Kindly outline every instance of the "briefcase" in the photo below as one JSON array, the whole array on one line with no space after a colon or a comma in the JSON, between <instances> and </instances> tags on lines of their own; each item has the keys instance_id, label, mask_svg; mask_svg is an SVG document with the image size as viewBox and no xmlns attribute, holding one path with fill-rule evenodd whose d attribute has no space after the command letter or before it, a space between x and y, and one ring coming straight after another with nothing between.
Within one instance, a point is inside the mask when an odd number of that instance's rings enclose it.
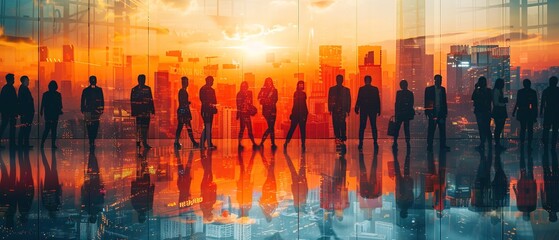
<instances>
[{"instance_id":1,"label":"briefcase","mask_svg":"<svg viewBox=\"0 0 559 240\"><path fill-rule=\"evenodd\" d=\"M392 116L389 121L388 125L388 129L387 134L390 136L395 136L397 133L397 127L398 127L394 116Z\"/></svg>"}]
</instances>

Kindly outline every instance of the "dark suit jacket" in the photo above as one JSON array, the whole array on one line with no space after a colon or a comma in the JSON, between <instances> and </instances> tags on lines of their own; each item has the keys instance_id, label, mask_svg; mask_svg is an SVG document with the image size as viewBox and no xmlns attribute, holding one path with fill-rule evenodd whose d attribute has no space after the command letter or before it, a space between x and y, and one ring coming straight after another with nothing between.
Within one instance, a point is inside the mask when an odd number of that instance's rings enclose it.
<instances>
[{"instance_id":1,"label":"dark suit jacket","mask_svg":"<svg viewBox=\"0 0 559 240\"><path fill-rule=\"evenodd\" d=\"M18 100L15 88L13 85L9 85L7 84L2 87L2 88L0 92L0 103L1 108L0 110L2 114L7 114L5 115L10 116L14 117L19 113L18 110L18 106L17 104Z\"/></svg>"},{"instance_id":2,"label":"dark suit jacket","mask_svg":"<svg viewBox=\"0 0 559 240\"><path fill-rule=\"evenodd\" d=\"M430 86L425 89L424 107L425 109L425 114L431 118L433 117L446 118L448 111L447 103L446 90L445 88L441 86L440 99L440 109L438 109L438 112L435 112L435 86Z\"/></svg>"},{"instance_id":3,"label":"dark suit jacket","mask_svg":"<svg viewBox=\"0 0 559 240\"><path fill-rule=\"evenodd\" d=\"M544 113L544 124L559 123L559 87L548 87L543 91L542 95L541 104L541 108L540 113Z\"/></svg>"},{"instance_id":4,"label":"dark suit jacket","mask_svg":"<svg viewBox=\"0 0 559 240\"><path fill-rule=\"evenodd\" d=\"M414 97L413 92L412 92L408 90L399 90L396 95L395 109L395 113L396 119L401 120L410 120L414 118L415 112L413 108L414 104Z\"/></svg>"},{"instance_id":5,"label":"dark suit jacket","mask_svg":"<svg viewBox=\"0 0 559 240\"><path fill-rule=\"evenodd\" d=\"M215 90L210 86L205 85L200 88L199 92L199 96L201 103L201 110L202 114L215 114L217 111L215 105L217 104L217 100Z\"/></svg>"},{"instance_id":6,"label":"dark suit jacket","mask_svg":"<svg viewBox=\"0 0 559 240\"><path fill-rule=\"evenodd\" d=\"M538 108L537 105L538 99L536 91L532 89L523 88L523 89L518 90L516 103L513 109L513 113L517 112L516 113L517 120L522 121L527 120L531 120L535 121L537 117L538 111L537 113Z\"/></svg>"},{"instance_id":7,"label":"dark suit jacket","mask_svg":"<svg viewBox=\"0 0 559 240\"><path fill-rule=\"evenodd\" d=\"M131 94L131 106L132 116L143 116L147 117L150 114L155 114L154 105L151 89L149 86L141 86L137 85L132 89Z\"/></svg>"},{"instance_id":8,"label":"dark suit jacket","mask_svg":"<svg viewBox=\"0 0 559 240\"><path fill-rule=\"evenodd\" d=\"M32 115L35 113L34 102L33 97L28 87L22 86L20 86L18 92L18 98L19 112L21 115L25 115L27 116Z\"/></svg>"},{"instance_id":9,"label":"dark suit jacket","mask_svg":"<svg viewBox=\"0 0 559 240\"><path fill-rule=\"evenodd\" d=\"M82 113L87 112L96 112L101 113L104 109L104 98L102 89L96 86L95 88L89 86L82 91L81 102L81 111Z\"/></svg>"},{"instance_id":10,"label":"dark suit jacket","mask_svg":"<svg viewBox=\"0 0 559 240\"><path fill-rule=\"evenodd\" d=\"M355 107L355 111L360 111L364 113L371 113L376 114L381 112L380 96L378 88L371 85L365 85L360 87Z\"/></svg>"},{"instance_id":11,"label":"dark suit jacket","mask_svg":"<svg viewBox=\"0 0 559 240\"><path fill-rule=\"evenodd\" d=\"M61 116L62 112L62 98L60 93L56 91L48 91L44 93L43 92L40 110L41 115L44 114L45 121L46 120L57 120L60 114Z\"/></svg>"},{"instance_id":12,"label":"dark suit jacket","mask_svg":"<svg viewBox=\"0 0 559 240\"><path fill-rule=\"evenodd\" d=\"M351 107L351 100L350 91L347 87L335 85L329 89L328 98L328 111L335 114L349 114Z\"/></svg>"}]
</instances>

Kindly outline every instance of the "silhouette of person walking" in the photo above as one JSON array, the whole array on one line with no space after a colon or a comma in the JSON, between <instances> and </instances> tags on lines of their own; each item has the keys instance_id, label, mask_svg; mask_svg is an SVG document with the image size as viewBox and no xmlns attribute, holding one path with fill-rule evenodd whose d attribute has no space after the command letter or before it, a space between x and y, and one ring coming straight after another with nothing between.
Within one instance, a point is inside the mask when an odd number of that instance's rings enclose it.
<instances>
[{"instance_id":1,"label":"silhouette of person walking","mask_svg":"<svg viewBox=\"0 0 559 240\"><path fill-rule=\"evenodd\" d=\"M143 73L138 76L138 85L132 88L131 95L131 104L132 116L136 118L136 125L137 139L136 143L137 147L140 147L140 141L143 145L146 149L152 148L147 142L149 130L150 120L150 115L154 115L155 113L153 98L151 88L145 85L146 77Z\"/></svg>"},{"instance_id":2,"label":"silhouette of person walking","mask_svg":"<svg viewBox=\"0 0 559 240\"><path fill-rule=\"evenodd\" d=\"M34 118L35 110L34 100L32 95L29 89L29 78L26 76L22 76L20 79L21 84L18 90L18 102L20 119L21 127L19 132L18 141L18 145L22 148L31 148L34 147L30 145L29 141L33 119Z\"/></svg>"},{"instance_id":3,"label":"silhouette of person walking","mask_svg":"<svg viewBox=\"0 0 559 240\"><path fill-rule=\"evenodd\" d=\"M0 92L0 103L2 118L1 116L0 135L0 139L3 135L3 134L7 127L9 128L9 143L11 149L16 147L15 135L16 128L16 118L19 113L17 104L18 100L15 87L13 86L15 81L14 74L9 73L5 76L6 84L2 88ZM0 145L0 149L4 147Z\"/></svg>"},{"instance_id":4,"label":"silhouette of person walking","mask_svg":"<svg viewBox=\"0 0 559 240\"><path fill-rule=\"evenodd\" d=\"M364 134L366 127L368 118L371 126L375 149L378 149L378 135L376 121L377 116L381 116L381 105L379 91L377 87L371 85L372 80L371 76L367 75L364 79L365 84L359 89L356 103L355 108L355 113L360 115L359 138L359 142L358 149L362 150L363 146Z\"/></svg>"},{"instance_id":5,"label":"silhouette of person walking","mask_svg":"<svg viewBox=\"0 0 559 240\"><path fill-rule=\"evenodd\" d=\"M306 156L304 152L301 154L301 158L299 166L299 171L296 170L292 160L287 151L285 150L283 151L291 176L292 183L291 185L291 189L293 197L294 205L294 209L296 213L302 213L300 212L306 213L307 202L308 190L308 183L306 173Z\"/></svg>"},{"instance_id":6,"label":"silhouette of person walking","mask_svg":"<svg viewBox=\"0 0 559 240\"><path fill-rule=\"evenodd\" d=\"M404 128L405 137L407 148L410 148L410 129L409 122L414 118L415 112L413 107L414 105L414 94L408 88L408 82L405 80L400 81L400 86L401 90L396 93L395 112L395 117L397 128L395 133L394 138L393 148L397 149L398 145L397 140L398 142L399 132L403 122Z\"/></svg>"},{"instance_id":7,"label":"silhouette of person walking","mask_svg":"<svg viewBox=\"0 0 559 240\"><path fill-rule=\"evenodd\" d=\"M213 207L217 200L217 185L213 178L212 159L212 150L208 148L207 150L202 150L201 155L203 171L203 177L201 183L201 190L202 202L199 204L203 214L204 222L212 222L214 217L213 214Z\"/></svg>"},{"instance_id":8,"label":"silhouette of person walking","mask_svg":"<svg viewBox=\"0 0 559 240\"><path fill-rule=\"evenodd\" d=\"M500 78L496 79L492 95L493 99L493 105L492 116L494 120L495 126L494 132L495 146L496 150L506 150L506 148L502 145L500 141L502 133L504 128L505 122L508 117L506 104L508 103L508 99L504 97L503 89L504 87L504 80Z\"/></svg>"},{"instance_id":9,"label":"silhouette of person walking","mask_svg":"<svg viewBox=\"0 0 559 240\"><path fill-rule=\"evenodd\" d=\"M97 80L96 76L89 76L89 83L91 84L82 91L81 102L81 110L82 114L84 114L90 148L95 148L95 139L97 138L100 121L100 117L104 110L104 101L103 90L97 86Z\"/></svg>"},{"instance_id":10,"label":"silhouette of person walking","mask_svg":"<svg viewBox=\"0 0 559 240\"><path fill-rule=\"evenodd\" d=\"M237 113L236 117L240 123L240 128L238 136L238 148L243 150L242 140L245 128L247 129L249 137L253 145L253 149L259 148L255 141L252 129L251 116L255 115L257 110L253 103L253 98L252 91L249 90L248 82L243 81L240 86L240 90L237 94L236 99L237 109Z\"/></svg>"},{"instance_id":11,"label":"silhouette of person walking","mask_svg":"<svg viewBox=\"0 0 559 240\"><path fill-rule=\"evenodd\" d=\"M434 86L430 86L425 89L425 94L424 103L425 113L428 118L428 145L427 149L431 152L433 151L433 144L434 134L437 126L439 129L440 149L447 151L450 151L450 147L446 146L446 119L448 112L447 104L446 89L442 85L442 75L435 75L434 80L435 84Z\"/></svg>"},{"instance_id":12,"label":"silhouette of person walking","mask_svg":"<svg viewBox=\"0 0 559 240\"><path fill-rule=\"evenodd\" d=\"M149 151L149 148L145 148L142 153L138 154L138 159L137 164L139 164L136 169L136 175L134 179L131 184L131 198L130 200L133 207L138 213L138 223L144 223L147 219L147 215L149 211L153 209L153 204L155 185L151 182L150 177L149 169L147 167L148 164L147 159L147 155Z\"/></svg>"},{"instance_id":13,"label":"silhouette of person walking","mask_svg":"<svg viewBox=\"0 0 559 240\"><path fill-rule=\"evenodd\" d=\"M276 115L277 111L276 104L278 100L278 92L274 85L272 78L267 77L265 80L264 85L261 89L258 95L258 99L262 107L262 113L267 123L268 128L267 128L262 137L260 145L262 147L268 135L270 136L271 143L271 147L273 150L277 149L275 142L275 127Z\"/></svg>"},{"instance_id":14,"label":"silhouette of person walking","mask_svg":"<svg viewBox=\"0 0 559 240\"><path fill-rule=\"evenodd\" d=\"M212 126L214 115L217 114L217 102L215 90L212 87L214 80L213 76L209 76L205 78L206 84L202 86L199 92L199 95L201 103L201 113L204 123L204 128L201 136L200 145L203 149L207 140L208 143L208 148L216 149L217 148L212 142Z\"/></svg>"},{"instance_id":15,"label":"silhouette of person walking","mask_svg":"<svg viewBox=\"0 0 559 240\"><path fill-rule=\"evenodd\" d=\"M192 116L190 108L189 94L186 90L189 84L189 79L184 75L181 79L182 88L178 91L178 100L179 106L177 110L178 124L176 131L175 138L175 142L174 144L175 148L180 149L182 146L179 141L179 140L183 126L186 126L188 134L194 148L198 148L199 146L194 137L193 132L191 121L192 120Z\"/></svg>"},{"instance_id":16,"label":"silhouette of person walking","mask_svg":"<svg viewBox=\"0 0 559 240\"><path fill-rule=\"evenodd\" d=\"M487 86L487 79L482 76L478 80L471 98L474 104L474 113L476 117L477 124L480 137L480 145L475 148L479 151L485 149L485 144L487 140L491 145L491 132L490 128L491 114L491 106L492 96L491 90Z\"/></svg>"},{"instance_id":17,"label":"silhouette of person walking","mask_svg":"<svg viewBox=\"0 0 559 240\"><path fill-rule=\"evenodd\" d=\"M551 167L549 161L549 155L548 151L544 151L542 163L542 166L544 174L544 184L540 188L542 206L549 214L549 222L557 222L557 213L559 210L559 191L557 191L557 187L559 183L559 169L556 150L551 151L552 158Z\"/></svg>"},{"instance_id":18,"label":"silhouette of person walking","mask_svg":"<svg viewBox=\"0 0 559 240\"><path fill-rule=\"evenodd\" d=\"M253 197L254 181L252 178L252 171L254 163L254 159L257 151L252 151L248 164L245 164L243 156L241 150L238 153L238 160L240 171L240 176L237 182L237 201L239 204L239 217L248 217L250 211L252 207Z\"/></svg>"},{"instance_id":19,"label":"silhouette of person walking","mask_svg":"<svg viewBox=\"0 0 559 240\"><path fill-rule=\"evenodd\" d=\"M262 195L259 201L259 205L268 223L272 221L273 214L278 206L277 191L277 184L274 169L275 171L275 151L272 151L272 158L269 160L266 158L262 150L258 150L262 159L263 163L266 168L266 179L262 187Z\"/></svg>"},{"instance_id":20,"label":"silhouette of person walking","mask_svg":"<svg viewBox=\"0 0 559 240\"><path fill-rule=\"evenodd\" d=\"M299 126L301 137L302 150L306 149L305 143L306 137L306 124L308 113L309 113L306 101L307 97L306 93L304 90L304 81L301 80L297 82L297 88L294 94L292 111L290 116L291 124L288 132L286 138L284 145L286 149L291 139L296 127Z\"/></svg>"},{"instance_id":21,"label":"silhouette of person walking","mask_svg":"<svg viewBox=\"0 0 559 240\"><path fill-rule=\"evenodd\" d=\"M558 78L554 76L549 79L549 87L544 90L542 94L540 114L544 118L543 122L543 126L542 141L547 148L550 144L553 150L556 148L558 135L559 125L559 111L557 111L559 108L559 87L557 87L558 82ZM552 130L552 135L551 144L549 142L549 130Z\"/></svg>"},{"instance_id":22,"label":"silhouette of person walking","mask_svg":"<svg viewBox=\"0 0 559 240\"><path fill-rule=\"evenodd\" d=\"M526 130L528 133L528 150L531 151L532 150L531 145L533 137L533 126L537 119L538 110L537 103L537 94L535 90L531 89L531 81L528 79L524 79L523 84L524 88L517 91L517 99L513 111L512 116L517 118L520 123L521 127L519 136L520 138L520 143L523 148L525 141Z\"/></svg>"},{"instance_id":23,"label":"silhouette of person walking","mask_svg":"<svg viewBox=\"0 0 559 240\"><path fill-rule=\"evenodd\" d=\"M328 94L328 110L332 117L333 127L337 145L344 144L347 139L346 132L346 117L349 115L351 107L351 102L350 89L342 85L344 80L342 75L336 75L336 85L331 87L330 88Z\"/></svg>"},{"instance_id":24,"label":"silhouette of person walking","mask_svg":"<svg viewBox=\"0 0 559 240\"><path fill-rule=\"evenodd\" d=\"M59 117L63 112L62 99L61 94L57 91L58 85L56 81L53 80L48 83L48 90L42 96L40 111L40 115L44 116L45 124L45 128L42 135L41 148L43 148L47 137L50 131L51 135L51 148L56 149L57 147L55 143L57 136L57 128Z\"/></svg>"}]
</instances>

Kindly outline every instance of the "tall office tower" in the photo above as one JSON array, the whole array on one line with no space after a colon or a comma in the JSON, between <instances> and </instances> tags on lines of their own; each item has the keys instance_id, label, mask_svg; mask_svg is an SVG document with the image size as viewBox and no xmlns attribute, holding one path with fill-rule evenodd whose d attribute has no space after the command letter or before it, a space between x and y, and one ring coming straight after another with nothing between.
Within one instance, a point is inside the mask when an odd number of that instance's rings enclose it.
<instances>
[{"instance_id":1,"label":"tall office tower","mask_svg":"<svg viewBox=\"0 0 559 240\"><path fill-rule=\"evenodd\" d=\"M467 83L464 83L465 79L464 78L467 72L471 65L471 60L470 49L468 45L454 45L450 47L450 53L447 54L447 83L448 89L452 89L448 95L448 100L452 102L455 101L468 101L470 98L463 98L470 92L466 87Z\"/></svg>"},{"instance_id":2,"label":"tall office tower","mask_svg":"<svg viewBox=\"0 0 559 240\"><path fill-rule=\"evenodd\" d=\"M358 61L364 63L359 65L359 80L357 86L361 86L364 82L363 83L364 77L368 75L372 77L372 85L377 87L379 89L379 93L382 95L383 84L382 79L382 68L380 59L382 56L380 46L375 49L368 52L363 56L363 60Z\"/></svg>"},{"instance_id":3,"label":"tall office tower","mask_svg":"<svg viewBox=\"0 0 559 240\"><path fill-rule=\"evenodd\" d=\"M324 94L325 97L327 92L326 92L329 87L335 85L335 81L336 75L340 74L345 75L345 71L342 67L342 47L339 45L320 45L319 48L319 76L319 80L323 87L320 90L321 94L320 95Z\"/></svg>"},{"instance_id":4,"label":"tall office tower","mask_svg":"<svg viewBox=\"0 0 559 240\"><path fill-rule=\"evenodd\" d=\"M155 81L154 94L154 101L156 113L156 117L158 118L158 133L162 133L165 135L162 137L167 137L172 136L171 113L174 110L171 107L173 99L172 98L173 94L171 94L171 83L169 77L169 72L165 71L159 71L154 74Z\"/></svg>"}]
</instances>

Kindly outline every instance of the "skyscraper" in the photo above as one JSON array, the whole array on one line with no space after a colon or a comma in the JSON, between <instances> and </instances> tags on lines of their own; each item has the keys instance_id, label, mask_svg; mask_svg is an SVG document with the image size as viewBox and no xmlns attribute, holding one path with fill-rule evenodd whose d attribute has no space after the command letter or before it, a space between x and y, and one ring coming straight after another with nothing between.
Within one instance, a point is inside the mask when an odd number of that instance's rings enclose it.
<instances>
[{"instance_id":1,"label":"skyscraper","mask_svg":"<svg viewBox=\"0 0 559 240\"><path fill-rule=\"evenodd\" d=\"M447 55L447 85L449 90L448 93L448 98L450 102L457 100L469 93L467 89L465 89L464 78L467 72L471 65L471 60L470 49L468 45L452 45L450 51Z\"/></svg>"}]
</instances>

